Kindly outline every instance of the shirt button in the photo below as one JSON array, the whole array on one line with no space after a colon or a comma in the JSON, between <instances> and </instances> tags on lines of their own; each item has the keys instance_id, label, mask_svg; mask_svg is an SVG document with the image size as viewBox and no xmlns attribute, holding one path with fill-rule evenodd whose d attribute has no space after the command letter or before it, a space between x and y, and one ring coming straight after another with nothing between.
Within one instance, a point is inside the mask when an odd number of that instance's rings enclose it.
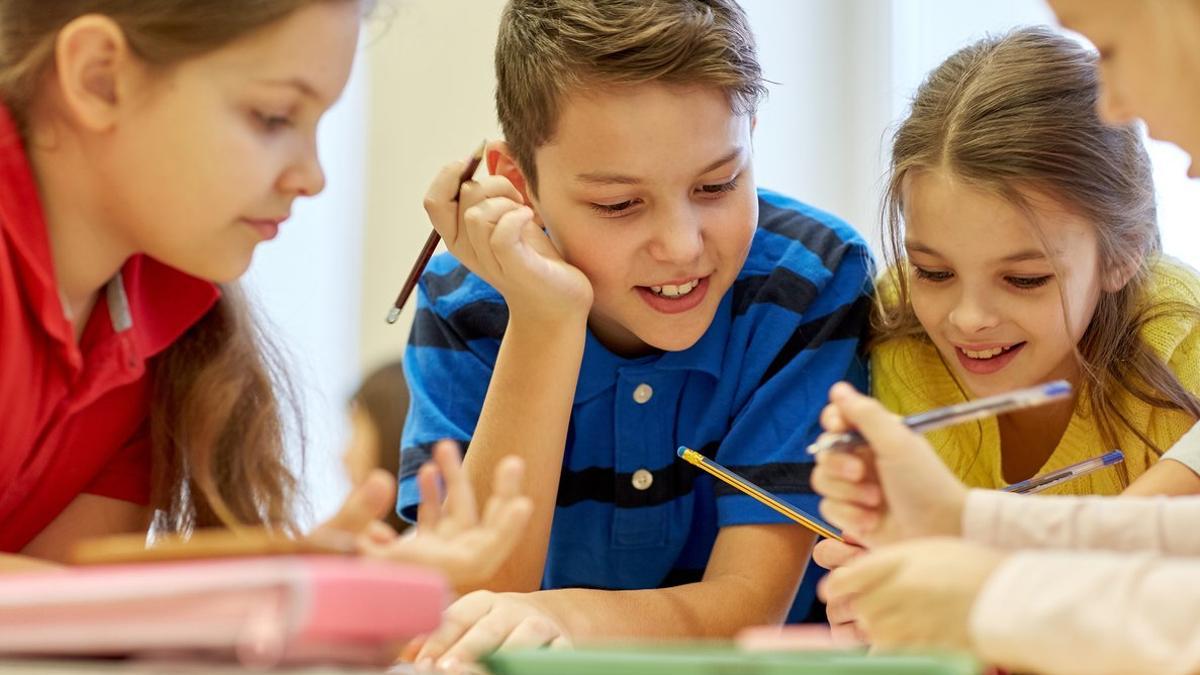
<instances>
[{"instance_id":1,"label":"shirt button","mask_svg":"<svg viewBox=\"0 0 1200 675\"><path fill-rule=\"evenodd\" d=\"M645 469L639 469L632 474L631 482L634 488L640 491L646 490L653 484L653 474L649 471Z\"/></svg>"},{"instance_id":2,"label":"shirt button","mask_svg":"<svg viewBox=\"0 0 1200 675\"><path fill-rule=\"evenodd\" d=\"M643 383L636 387L633 392L633 399L639 404L643 404L649 401L653 395L653 388L647 384Z\"/></svg>"}]
</instances>

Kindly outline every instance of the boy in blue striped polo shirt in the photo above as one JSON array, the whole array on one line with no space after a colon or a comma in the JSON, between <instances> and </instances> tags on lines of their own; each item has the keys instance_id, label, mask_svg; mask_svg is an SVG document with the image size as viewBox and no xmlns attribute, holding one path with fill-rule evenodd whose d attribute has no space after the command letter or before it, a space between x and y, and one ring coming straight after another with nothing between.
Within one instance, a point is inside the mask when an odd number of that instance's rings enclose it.
<instances>
[{"instance_id":1,"label":"boy in blue striped polo shirt","mask_svg":"<svg viewBox=\"0 0 1200 675\"><path fill-rule=\"evenodd\" d=\"M508 452L524 456L534 513L520 546L485 590L464 596L448 611L445 626L427 640L421 659L462 659L498 646L549 644L599 637L671 638L730 635L744 626L781 621L792 603L814 539L808 531L675 459L678 445L690 446L814 513L805 446L819 434L818 417L831 384L844 378L865 385L858 349L868 323L871 264L868 248L852 228L833 216L755 186L751 158L754 111L765 89L746 18L733 0L512 0L504 11L496 52L497 106L506 141L487 146L488 177L458 186L462 162L445 167L431 185L424 205L451 252L435 258L419 284L417 313L405 359L412 404L405 428L399 509L411 519L419 497L414 473L442 437L470 444L463 464L481 500L487 497L493 467Z\"/></svg>"}]
</instances>

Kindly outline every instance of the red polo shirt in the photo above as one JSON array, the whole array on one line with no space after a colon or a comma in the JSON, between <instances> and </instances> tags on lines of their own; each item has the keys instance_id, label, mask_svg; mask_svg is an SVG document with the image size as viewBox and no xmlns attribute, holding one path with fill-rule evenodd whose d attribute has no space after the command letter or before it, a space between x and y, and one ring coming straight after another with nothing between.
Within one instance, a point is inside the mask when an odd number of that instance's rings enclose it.
<instances>
[{"instance_id":1,"label":"red polo shirt","mask_svg":"<svg viewBox=\"0 0 1200 675\"><path fill-rule=\"evenodd\" d=\"M144 504L149 498L150 458L148 421L151 381L147 361L170 345L211 308L218 297L217 287L141 255L132 257L101 293L78 343L60 302L44 219L34 179L17 132L7 112L0 110L0 421L0 552L19 552L79 494L88 493Z\"/></svg>"}]
</instances>

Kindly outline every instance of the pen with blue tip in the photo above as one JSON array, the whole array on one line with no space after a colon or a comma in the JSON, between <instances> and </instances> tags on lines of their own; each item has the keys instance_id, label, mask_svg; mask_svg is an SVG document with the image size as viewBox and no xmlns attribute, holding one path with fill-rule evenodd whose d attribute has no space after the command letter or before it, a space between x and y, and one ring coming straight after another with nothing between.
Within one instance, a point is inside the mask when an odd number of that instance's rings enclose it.
<instances>
[{"instance_id":1,"label":"pen with blue tip","mask_svg":"<svg viewBox=\"0 0 1200 675\"><path fill-rule=\"evenodd\" d=\"M905 417L903 423L915 432L922 433L979 419L1046 404L1069 396L1072 390L1071 384L1064 379L1047 383L994 396L977 399ZM808 453L813 454L824 451L848 451L867 442L857 430L836 435L824 437L808 447Z\"/></svg>"}]
</instances>

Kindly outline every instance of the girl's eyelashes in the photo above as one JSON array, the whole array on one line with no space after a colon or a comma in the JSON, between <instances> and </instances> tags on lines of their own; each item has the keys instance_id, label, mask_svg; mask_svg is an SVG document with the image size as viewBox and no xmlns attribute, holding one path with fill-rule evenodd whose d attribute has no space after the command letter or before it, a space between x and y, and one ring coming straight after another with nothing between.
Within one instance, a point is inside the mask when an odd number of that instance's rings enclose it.
<instances>
[{"instance_id":1,"label":"girl's eyelashes","mask_svg":"<svg viewBox=\"0 0 1200 675\"><path fill-rule=\"evenodd\" d=\"M949 280L954 274L948 271L931 270L918 266L914 265L913 268L918 279L934 282L941 282Z\"/></svg>"},{"instance_id":2,"label":"girl's eyelashes","mask_svg":"<svg viewBox=\"0 0 1200 675\"><path fill-rule=\"evenodd\" d=\"M253 116L258 125L264 130L268 132L277 132L289 128L293 126L293 120L291 116L287 115L279 115L257 111L253 111Z\"/></svg>"},{"instance_id":3,"label":"girl's eyelashes","mask_svg":"<svg viewBox=\"0 0 1200 675\"><path fill-rule=\"evenodd\" d=\"M1041 275L1043 276L1023 277L1013 276L1005 277L1006 281L1013 286L1022 290L1030 290L1042 287L1048 283L1053 275Z\"/></svg>"}]
</instances>

